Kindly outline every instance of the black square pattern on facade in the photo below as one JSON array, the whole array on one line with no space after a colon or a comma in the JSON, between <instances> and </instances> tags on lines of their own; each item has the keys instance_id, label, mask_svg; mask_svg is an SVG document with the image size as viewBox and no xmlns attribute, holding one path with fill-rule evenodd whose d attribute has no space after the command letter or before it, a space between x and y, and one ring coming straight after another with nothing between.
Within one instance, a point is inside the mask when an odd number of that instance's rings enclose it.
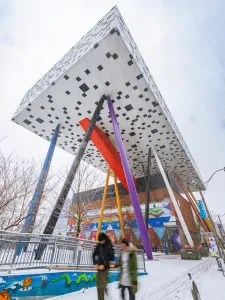
<instances>
[{"instance_id":1,"label":"black square pattern on facade","mask_svg":"<svg viewBox=\"0 0 225 300\"><path fill-rule=\"evenodd\" d=\"M84 82L83 84L78 87L84 92L84 93L88 91L89 89L89 88Z\"/></svg>"},{"instance_id":2,"label":"black square pattern on facade","mask_svg":"<svg viewBox=\"0 0 225 300\"><path fill-rule=\"evenodd\" d=\"M32 122L26 119L23 121L23 122L28 125L32 124L30 123Z\"/></svg>"},{"instance_id":3,"label":"black square pattern on facade","mask_svg":"<svg viewBox=\"0 0 225 300\"><path fill-rule=\"evenodd\" d=\"M45 121L40 118L37 118L36 121L41 124Z\"/></svg>"},{"instance_id":4,"label":"black square pattern on facade","mask_svg":"<svg viewBox=\"0 0 225 300\"><path fill-rule=\"evenodd\" d=\"M152 102L152 103L154 107L157 107L159 104L155 101Z\"/></svg>"},{"instance_id":5,"label":"black square pattern on facade","mask_svg":"<svg viewBox=\"0 0 225 300\"><path fill-rule=\"evenodd\" d=\"M99 71L102 71L103 69L102 65L99 65L98 68Z\"/></svg>"},{"instance_id":6,"label":"black square pattern on facade","mask_svg":"<svg viewBox=\"0 0 225 300\"><path fill-rule=\"evenodd\" d=\"M129 66L133 65L133 61L131 60L129 60L128 63Z\"/></svg>"},{"instance_id":7,"label":"black square pattern on facade","mask_svg":"<svg viewBox=\"0 0 225 300\"><path fill-rule=\"evenodd\" d=\"M118 57L118 56L116 53L112 55L112 56L115 61Z\"/></svg>"},{"instance_id":8,"label":"black square pattern on facade","mask_svg":"<svg viewBox=\"0 0 225 300\"><path fill-rule=\"evenodd\" d=\"M143 76L143 74L140 74L136 77L139 81Z\"/></svg>"}]
</instances>

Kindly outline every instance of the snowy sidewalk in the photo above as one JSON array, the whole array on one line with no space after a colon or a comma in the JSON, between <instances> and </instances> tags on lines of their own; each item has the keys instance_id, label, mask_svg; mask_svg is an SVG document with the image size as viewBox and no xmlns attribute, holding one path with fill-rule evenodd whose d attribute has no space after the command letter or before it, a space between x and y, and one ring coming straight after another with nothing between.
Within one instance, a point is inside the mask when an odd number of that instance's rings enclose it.
<instances>
[{"instance_id":1,"label":"snowy sidewalk","mask_svg":"<svg viewBox=\"0 0 225 300\"><path fill-rule=\"evenodd\" d=\"M217 266L216 261L212 258L206 258L199 261L191 261L181 260L179 256L159 256L154 257L154 261L147 261L146 264L148 276L139 277L139 290L137 294L137 300L155 300L159 299L174 300L178 299L187 300L191 300L190 286L187 274L189 272L191 273L200 291L202 300L208 300L210 299L221 300L225 299L225 279L221 272L217 271ZM53 298L53 299L70 300L74 299L79 300L92 300L97 299L96 287L90 289L81 291ZM106 300L119 300L120 296L118 287L118 283L113 283L109 285L109 296L106 297Z\"/></svg>"}]
</instances>

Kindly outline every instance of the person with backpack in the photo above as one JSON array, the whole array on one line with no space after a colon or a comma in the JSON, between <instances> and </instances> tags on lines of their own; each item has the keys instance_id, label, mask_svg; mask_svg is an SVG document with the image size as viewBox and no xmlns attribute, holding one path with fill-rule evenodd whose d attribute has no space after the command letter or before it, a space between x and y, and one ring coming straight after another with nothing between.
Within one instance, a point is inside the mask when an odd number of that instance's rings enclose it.
<instances>
[{"instance_id":1,"label":"person with backpack","mask_svg":"<svg viewBox=\"0 0 225 300\"><path fill-rule=\"evenodd\" d=\"M133 245L131 246L127 240L123 239L121 243L122 249L122 253L117 266L121 268L121 272L119 278L120 281L119 288L121 288L121 295L123 300L125 300L125 290L128 289L129 295L129 300L135 300L135 294L137 291L137 262L136 249Z\"/></svg>"},{"instance_id":2,"label":"person with backpack","mask_svg":"<svg viewBox=\"0 0 225 300\"><path fill-rule=\"evenodd\" d=\"M110 262L114 261L114 251L111 240L110 239L105 233L100 233L98 239L98 243L93 253L93 262L96 268L97 272L96 284L97 286L98 300L104 300L104 297L108 280L108 274Z\"/></svg>"}]
</instances>

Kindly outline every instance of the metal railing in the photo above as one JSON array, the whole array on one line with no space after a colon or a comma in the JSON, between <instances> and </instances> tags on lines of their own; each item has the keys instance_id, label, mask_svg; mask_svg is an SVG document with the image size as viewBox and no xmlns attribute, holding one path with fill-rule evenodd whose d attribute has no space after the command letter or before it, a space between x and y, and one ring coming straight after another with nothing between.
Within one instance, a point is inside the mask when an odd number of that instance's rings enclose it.
<instances>
[{"instance_id":1,"label":"metal railing","mask_svg":"<svg viewBox=\"0 0 225 300\"><path fill-rule=\"evenodd\" d=\"M96 242L82 239L69 237L50 235L29 234L4 231L0 231L0 270L5 271L10 271L16 269L50 268L59 267L67 267L83 269L85 268L92 269L94 268L92 258L92 254L96 246ZM137 249L138 269L141 271L145 271L145 262L144 251ZM115 254L115 260L117 261L121 252L121 246L114 246ZM41 254L37 255L40 248L42 249Z\"/></svg>"}]
</instances>

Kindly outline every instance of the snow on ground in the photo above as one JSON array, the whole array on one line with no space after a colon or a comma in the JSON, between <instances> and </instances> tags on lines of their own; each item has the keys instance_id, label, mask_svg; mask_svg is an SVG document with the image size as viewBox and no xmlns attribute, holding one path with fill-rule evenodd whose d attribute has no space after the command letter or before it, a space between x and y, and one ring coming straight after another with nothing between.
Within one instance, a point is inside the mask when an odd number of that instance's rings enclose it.
<instances>
[{"instance_id":1,"label":"snow on ground","mask_svg":"<svg viewBox=\"0 0 225 300\"><path fill-rule=\"evenodd\" d=\"M139 277L139 290L136 299L145 300L155 300L159 299L174 300L188 300L192 299L190 288L190 284L187 273L191 272L193 279L194 279L201 294L201 300L207 300L211 299L220 300L225 300L225 277L223 277L222 273L218 271L216 261L212 258L205 258L200 261L191 261L181 260L180 256L168 256L162 255L160 256L155 256L153 261L146 261L146 265L148 276ZM56 300L62 299L70 300L74 299L79 300L93 300L97 298L96 288L90 288L90 289L52 298ZM109 293L105 300L113 300L120 299L120 291L118 288L118 283L113 283L108 285Z\"/></svg>"}]
</instances>

